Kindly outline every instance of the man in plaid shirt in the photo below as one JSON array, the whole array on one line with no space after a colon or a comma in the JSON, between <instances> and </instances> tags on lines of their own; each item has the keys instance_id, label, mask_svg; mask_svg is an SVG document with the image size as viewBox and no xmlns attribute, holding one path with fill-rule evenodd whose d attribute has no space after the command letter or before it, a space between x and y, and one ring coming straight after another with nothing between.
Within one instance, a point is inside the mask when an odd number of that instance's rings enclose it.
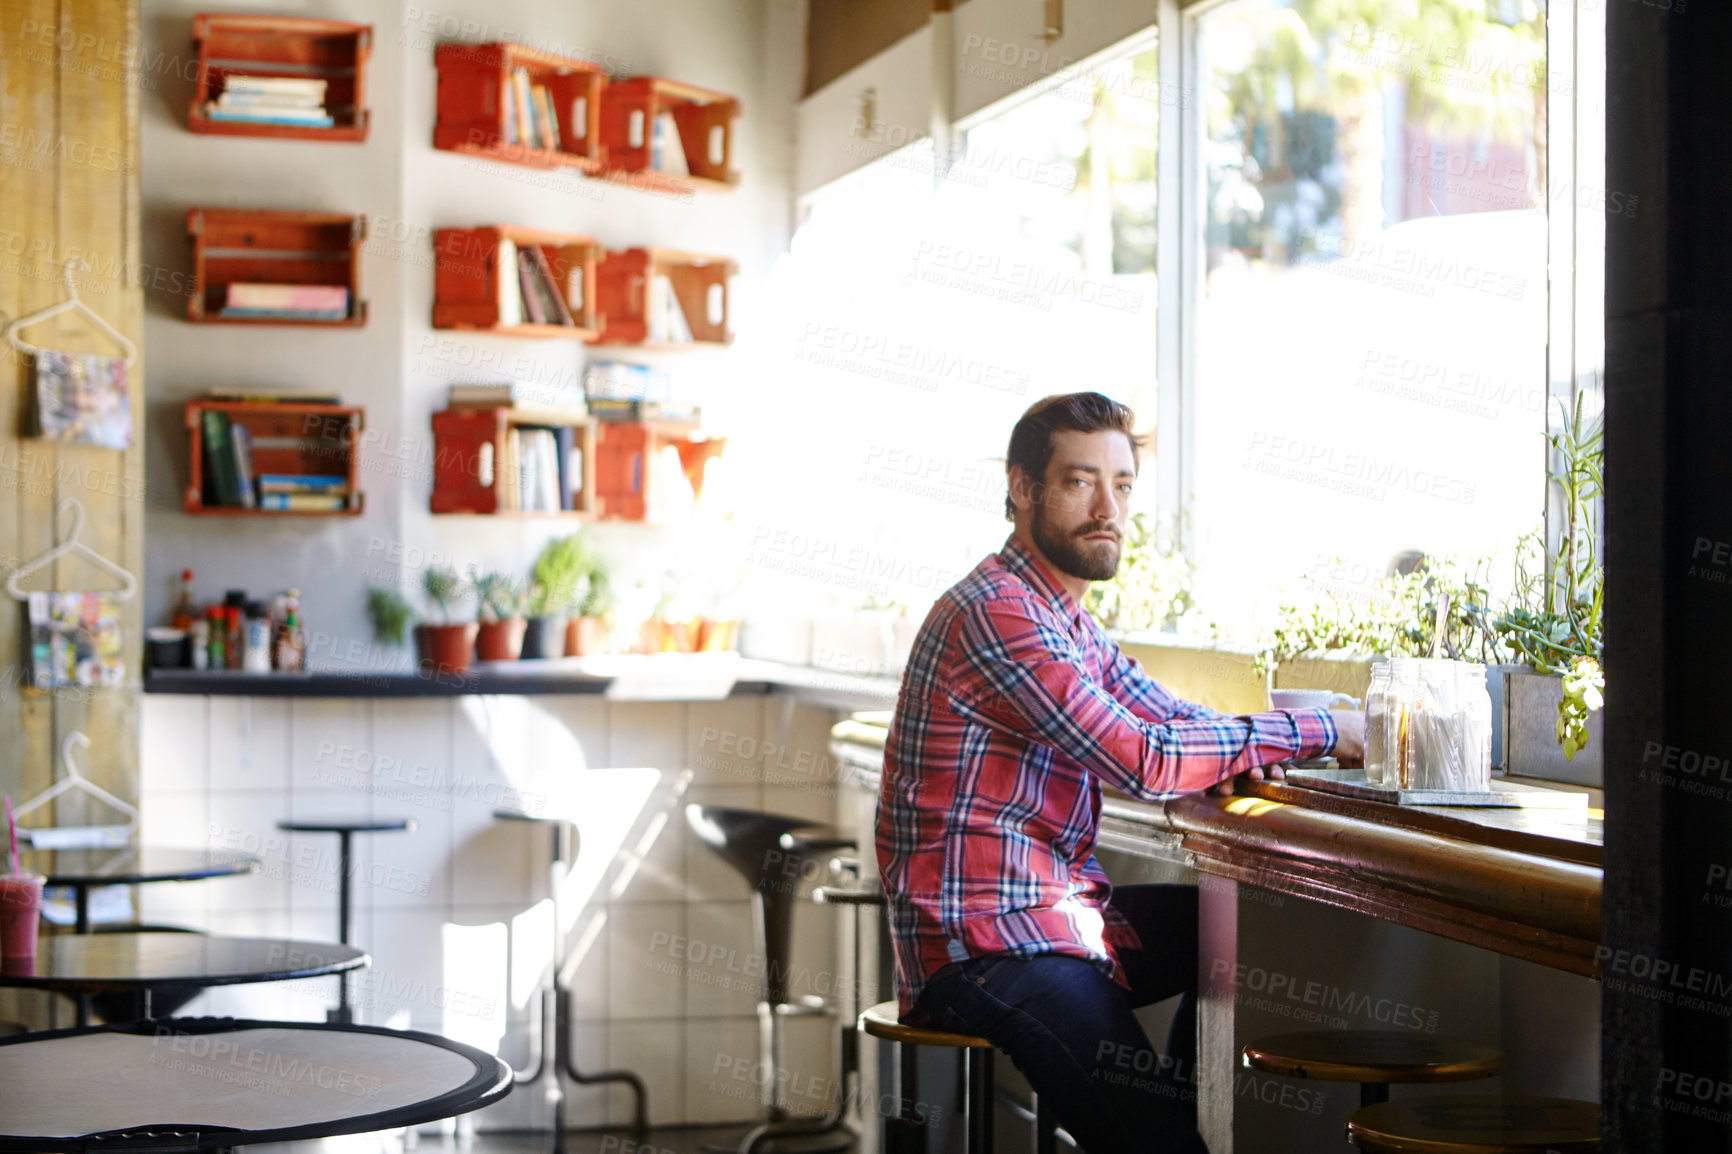
<instances>
[{"instance_id":1,"label":"man in plaid shirt","mask_svg":"<svg viewBox=\"0 0 1732 1154\"><path fill-rule=\"evenodd\" d=\"M1037 401L1016 424L1007 455L1007 515L1015 527L1006 545L938 599L917 637L886 744L875 840L892 930L902 1018L910 1022L985 1037L1008 1054L1074 1139L1090 1154L1206 1151L1195 1123L1196 890L1187 886L1128 886L1115 891L1094 858L1103 782L1139 800L1160 801L1287 761L1332 753L1349 760L1362 756L1363 714L1319 709L1231 716L1179 699L1148 677L1080 607L1090 582L1114 576L1138 461L1131 411L1096 392ZM1157 1058L1132 1009L1182 994L1165 1055Z\"/></svg>"}]
</instances>

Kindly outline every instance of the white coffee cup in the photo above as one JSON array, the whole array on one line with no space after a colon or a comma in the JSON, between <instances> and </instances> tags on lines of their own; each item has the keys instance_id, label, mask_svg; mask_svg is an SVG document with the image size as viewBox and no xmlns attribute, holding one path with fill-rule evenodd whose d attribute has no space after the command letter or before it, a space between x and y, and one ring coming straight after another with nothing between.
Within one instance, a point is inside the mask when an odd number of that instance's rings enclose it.
<instances>
[{"instance_id":1,"label":"white coffee cup","mask_svg":"<svg viewBox=\"0 0 1732 1154\"><path fill-rule=\"evenodd\" d=\"M1271 710L1285 710L1331 708L1341 705L1354 710L1361 709L1361 700L1342 693L1317 689L1273 689L1269 691Z\"/></svg>"}]
</instances>

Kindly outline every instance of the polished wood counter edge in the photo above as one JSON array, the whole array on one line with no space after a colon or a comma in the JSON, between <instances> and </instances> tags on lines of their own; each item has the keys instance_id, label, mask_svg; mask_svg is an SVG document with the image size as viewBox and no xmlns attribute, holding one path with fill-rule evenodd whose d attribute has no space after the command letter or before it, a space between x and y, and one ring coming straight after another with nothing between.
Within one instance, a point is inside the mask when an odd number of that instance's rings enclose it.
<instances>
[{"instance_id":1,"label":"polished wood counter edge","mask_svg":"<svg viewBox=\"0 0 1732 1154\"><path fill-rule=\"evenodd\" d=\"M764 693L786 690L855 710L866 704L894 704L899 683L896 679L850 674L743 657L735 653L625 655L478 663L462 673L421 674L413 671L335 670L298 673L254 673L168 669L146 671L144 685L146 693L221 696L292 697L450 697L472 695L598 694L613 700L713 700L739 693Z\"/></svg>"}]
</instances>

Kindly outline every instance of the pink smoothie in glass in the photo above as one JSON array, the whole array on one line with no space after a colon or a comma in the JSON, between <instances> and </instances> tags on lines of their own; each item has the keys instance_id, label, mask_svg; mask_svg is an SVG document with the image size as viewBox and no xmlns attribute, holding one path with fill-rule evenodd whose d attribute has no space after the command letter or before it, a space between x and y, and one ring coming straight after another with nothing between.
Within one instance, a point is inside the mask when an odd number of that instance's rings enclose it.
<instances>
[{"instance_id":1,"label":"pink smoothie in glass","mask_svg":"<svg viewBox=\"0 0 1732 1154\"><path fill-rule=\"evenodd\" d=\"M45 877L33 874L0 874L0 962L12 970L19 963L35 958L36 947Z\"/></svg>"}]
</instances>

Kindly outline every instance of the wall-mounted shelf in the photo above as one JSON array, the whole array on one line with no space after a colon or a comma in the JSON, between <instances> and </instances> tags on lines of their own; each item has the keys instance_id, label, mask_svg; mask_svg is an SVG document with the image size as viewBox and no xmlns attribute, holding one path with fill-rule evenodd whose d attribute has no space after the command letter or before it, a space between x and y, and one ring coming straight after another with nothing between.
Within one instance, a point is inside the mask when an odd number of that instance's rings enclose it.
<instances>
[{"instance_id":1,"label":"wall-mounted shelf","mask_svg":"<svg viewBox=\"0 0 1732 1154\"><path fill-rule=\"evenodd\" d=\"M477 330L518 337L539 338L593 339L602 329L597 307L597 267L602 251L592 238L495 224L471 229L438 229L434 236L436 265L433 322L434 328ZM537 323L531 320L515 257L508 269L503 255L532 249L539 253L575 324Z\"/></svg>"},{"instance_id":2,"label":"wall-mounted shelf","mask_svg":"<svg viewBox=\"0 0 1732 1154\"><path fill-rule=\"evenodd\" d=\"M571 167L586 173L597 171L601 164L599 122L606 73L591 62L501 42L475 45L444 43L434 51L438 78L435 147L508 163L547 168ZM557 127L557 148L538 141L532 127L527 137L506 120L520 104L517 74L521 68L531 92L537 87L545 89Z\"/></svg>"},{"instance_id":3,"label":"wall-mounted shelf","mask_svg":"<svg viewBox=\"0 0 1732 1154\"><path fill-rule=\"evenodd\" d=\"M193 18L193 36L197 51L197 74L187 129L197 133L239 136L357 142L366 140L369 126L365 80L372 35L372 26L327 20L289 17L202 13ZM249 122L219 119L207 114L208 104L221 98L230 76L315 79L326 81L323 109L334 122L331 126Z\"/></svg>"},{"instance_id":4,"label":"wall-mounted shelf","mask_svg":"<svg viewBox=\"0 0 1732 1154\"><path fill-rule=\"evenodd\" d=\"M596 430L595 508L598 520L653 521L662 501L656 487L668 483L660 463L666 446L676 450L685 479L696 497L702 496L705 465L724 451L727 440L702 434L694 421L657 421L631 422L597 421Z\"/></svg>"},{"instance_id":5,"label":"wall-mounted shelf","mask_svg":"<svg viewBox=\"0 0 1732 1154\"><path fill-rule=\"evenodd\" d=\"M728 278L737 270L732 259L659 248L636 248L606 253L597 271L598 309L603 318L596 344L629 345L654 349L677 349L726 346L733 339L729 330ZM666 313L676 307L680 313L669 325ZM690 339L675 330L683 326ZM666 290L655 287L665 280Z\"/></svg>"},{"instance_id":6,"label":"wall-mounted shelf","mask_svg":"<svg viewBox=\"0 0 1732 1154\"><path fill-rule=\"evenodd\" d=\"M601 138L607 172L630 176L630 183L678 193L692 189L727 189L738 183L739 175L732 167L733 124L740 114L740 102L732 96L660 77L636 77L608 83L601 97ZM675 139L657 139L655 126L663 114L670 116L677 130ZM684 172L669 171L671 158L662 153L665 149L678 147Z\"/></svg>"},{"instance_id":7,"label":"wall-mounted shelf","mask_svg":"<svg viewBox=\"0 0 1732 1154\"><path fill-rule=\"evenodd\" d=\"M357 326L365 324L366 306L360 298L360 253L366 230L366 216L343 214L203 207L188 210L187 227L194 251L195 290L188 302L189 321L201 323L288 325ZM259 284L341 287L347 290L348 314L340 319L223 316L230 284Z\"/></svg>"},{"instance_id":8,"label":"wall-mounted shelf","mask_svg":"<svg viewBox=\"0 0 1732 1154\"><path fill-rule=\"evenodd\" d=\"M192 515L234 517L302 517L357 516L364 510L364 495L360 492L357 440L364 423L364 410L359 407L320 403L204 400L186 401L185 424L189 434L189 483L184 493L183 510ZM216 470L233 468L241 466L230 478L249 473L248 489L256 488L259 477L292 477L347 478L340 487L307 485L307 495L343 496L344 506L336 509L264 508L260 494L252 493L253 506L218 502L226 486ZM235 455L233 429L245 428L248 444L238 463ZM227 439L213 446L206 432L218 431ZM228 454L219 462L218 452Z\"/></svg>"},{"instance_id":9,"label":"wall-mounted shelf","mask_svg":"<svg viewBox=\"0 0 1732 1154\"><path fill-rule=\"evenodd\" d=\"M539 407L485 406L456 406L433 414L434 454L434 486L429 505L433 514L474 514L547 518L587 518L593 515L596 469L594 424L579 410L564 413ZM520 434L535 430L551 430L557 443L555 489L561 494L570 493L572 508L553 509L537 508L523 494L523 477L534 468L528 463Z\"/></svg>"}]
</instances>

